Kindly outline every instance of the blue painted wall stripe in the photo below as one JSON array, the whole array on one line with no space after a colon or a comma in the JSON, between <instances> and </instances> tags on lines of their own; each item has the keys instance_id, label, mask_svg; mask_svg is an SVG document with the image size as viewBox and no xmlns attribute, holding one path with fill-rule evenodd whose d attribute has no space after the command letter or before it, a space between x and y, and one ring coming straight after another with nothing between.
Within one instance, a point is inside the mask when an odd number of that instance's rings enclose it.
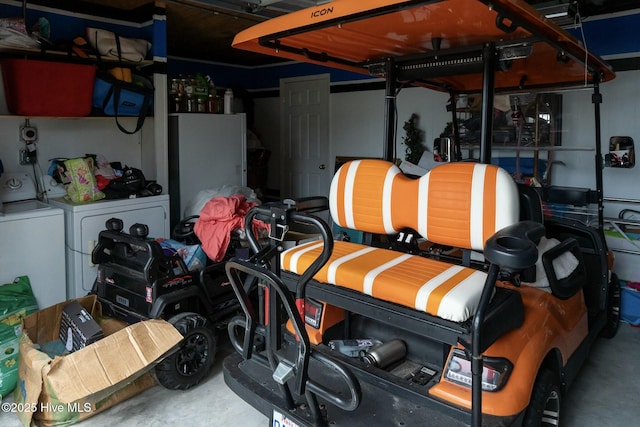
<instances>
[{"instance_id":1,"label":"blue painted wall stripe","mask_svg":"<svg viewBox=\"0 0 640 427\"><path fill-rule=\"evenodd\" d=\"M640 10L638 12L622 16L615 16L603 19L595 19L582 22L587 48L592 52L601 56L627 54L636 53L640 53ZM568 31L581 41L582 39L581 31L579 29L569 29Z\"/></svg>"}]
</instances>

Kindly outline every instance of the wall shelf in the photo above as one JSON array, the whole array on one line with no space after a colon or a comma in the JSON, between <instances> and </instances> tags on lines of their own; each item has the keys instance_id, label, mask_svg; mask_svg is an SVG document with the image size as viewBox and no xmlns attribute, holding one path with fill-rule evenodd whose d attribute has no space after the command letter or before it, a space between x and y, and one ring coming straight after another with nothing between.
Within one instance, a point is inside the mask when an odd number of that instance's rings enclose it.
<instances>
[{"instance_id":1,"label":"wall shelf","mask_svg":"<svg viewBox=\"0 0 640 427\"><path fill-rule=\"evenodd\" d=\"M75 37L84 35L88 27L99 28L115 32L123 37L149 40L151 48L146 60L140 62L124 61L120 62L117 58L102 56L99 61L94 54L84 58L69 54L65 47L43 52L38 48L17 48L4 46L0 47L0 58L24 58L36 60L48 60L81 64L92 64L108 68L120 66L136 69L151 79L154 87L161 89L154 92L153 109L149 114L141 132L135 136L139 143L135 157L142 160L140 166L148 179L157 181L164 188L168 188L168 144L166 79L166 9L164 3L152 1L131 11L124 16L116 9L84 2L62 2L59 7L51 6L46 2L35 1L25 5L25 11L17 2L0 0L0 12L5 16L26 16L26 27L29 28L42 17L48 20L51 30L52 40L66 40L70 45ZM67 134L70 142L93 126L81 126L79 121L93 122L105 129L105 134L113 138L112 128L107 126L106 121L115 122L115 118L110 116L92 115L77 117L26 116L6 114L0 116L0 120L8 127L11 120L19 120L23 117L46 121L49 128ZM123 135L109 144L111 150L123 141L129 141L130 137ZM131 148L122 142L122 152L132 156ZM118 119L125 123L132 123L137 117L122 117ZM5 158L10 158L13 148L4 147ZM61 124L51 124L59 120Z\"/></svg>"},{"instance_id":2,"label":"wall shelf","mask_svg":"<svg viewBox=\"0 0 640 427\"><path fill-rule=\"evenodd\" d=\"M66 51L56 50L47 50L43 51L37 48L10 48L0 46L0 54L3 58L14 57L23 57L35 60L58 60L62 62L67 62L85 64L104 65L115 66L121 64L125 67L141 69L155 64L153 60L145 60L138 62L134 62L125 60L119 61L117 58L109 56L101 56L99 60L96 55L88 55L86 59Z\"/></svg>"}]
</instances>

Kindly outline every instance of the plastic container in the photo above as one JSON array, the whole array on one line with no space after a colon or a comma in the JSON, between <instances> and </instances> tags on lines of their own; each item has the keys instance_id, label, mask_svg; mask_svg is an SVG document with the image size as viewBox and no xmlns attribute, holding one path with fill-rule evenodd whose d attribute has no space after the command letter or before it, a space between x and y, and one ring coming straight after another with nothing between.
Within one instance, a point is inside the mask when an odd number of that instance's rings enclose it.
<instances>
[{"instance_id":1,"label":"plastic container","mask_svg":"<svg viewBox=\"0 0 640 427\"><path fill-rule=\"evenodd\" d=\"M23 59L7 59L1 61L3 81L7 106L10 113L18 115L31 116L76 117L86 116L91 113L93 92L96 72L96 66L90 65Z\"/></svg>"},{"instance_id":2,"label":"plastic container","mask_svg":"<svg viewBox=\"0 0 640 427\"><path fill-rule=\"evenodd\" d=\"M621 289L621 310L620 312L622 320L634 326L640 326L640 291L639 291L632 287L623 286Z\"/></svg>"},{"instance_id":3,"label":"plastic container","mask_svg":"<svg viewBox=\"0 0 640 427\"><path fill-rule=\"evenodd\" d=\"M233 106L234 98L233 91L230 89L226 89L225 93L224 94L224 114L233 114Z\"/></svg>"}]
</instances>

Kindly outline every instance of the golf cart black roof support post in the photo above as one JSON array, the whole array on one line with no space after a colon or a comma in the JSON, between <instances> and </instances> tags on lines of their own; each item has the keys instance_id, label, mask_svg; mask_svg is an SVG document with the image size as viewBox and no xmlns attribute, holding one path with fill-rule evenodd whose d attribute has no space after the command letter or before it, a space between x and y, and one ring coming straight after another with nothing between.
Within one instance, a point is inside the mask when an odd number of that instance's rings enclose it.
<instances>
[{"instance_id":1,"label":"golf cart black roof support post","mask_svg":"<svg viewBox=\"0 0 640 427\"><path fill-rule=\"evenodd\" d=\"M450 91L451 106L452 118L452 133L454 145L454 157L453 161L462 161L462 156L461 151L458 124L457 115L457 95L454 91ZM449 161L452 161L450 158Z\"/></svg>"},{"instance_id":2,"label":"golf cart black roof support post","mask_svg":"<svg viewBox=\"0 0 640 427\"><path fill-rule=\"evenodd\" d=\"M598 210L598 227L601 231L603 228L603 163L601 143L602 142L601 133L601 121L600 106L602 102L602 95L599 89L600 77L597 71L593 73L594 92L592 96L592 103L594 104L595 126L595 147L596 151L595 158L596 182L596 186Z\"/></svg>"},{"instance_id":3,"label":"golf cart black roof support post","mask_svg":"<svg viewBox=\"0 0 640 427\"><path fill-rule=\"evenodd\" d=\"M387 58L385 62L386 85L385 86L385 115L386 119L385 124L385 138L384 159L391 162L395 161L394 160L396 111L396 82L395 63L392 58Z\"/></svg>"},{"instance_id":4,"label":"golf cart black roof support post","mask_svg":"<svg viewBox=\"0 0 640 427\"><path fill-rule=\"evenodd\" d=\"M481 339L482 333L482 327L488 305L493 294L500 269L496 264L492 263L489 268L487 276L477 309L472 321L471 361L472 379L472 418L471 427L482 427L482 378L483 368L482 345Z\"/></svg>"},{"instance_id":5,"label":"golf cart black roof support post","mask_svg":"<svg viewBox=\"0 0 640 427\"><path fill-rule=\"evenodd\" d=\"M494 97L495 75L497 63L497 55L494 43L488 43L483 46L483 71L482 94L482 98L481 121L482 125L481 134L480 159L480 163L487 164L491 164L491 152L493 121Z\"/></svg>"}]
</instances>

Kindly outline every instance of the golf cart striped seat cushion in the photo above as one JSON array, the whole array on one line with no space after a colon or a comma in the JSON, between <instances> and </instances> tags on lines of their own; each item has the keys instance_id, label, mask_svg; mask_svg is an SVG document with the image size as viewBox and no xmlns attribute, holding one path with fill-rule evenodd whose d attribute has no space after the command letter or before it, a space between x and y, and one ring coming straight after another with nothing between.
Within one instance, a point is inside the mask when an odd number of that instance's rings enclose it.
<instances>
[{"instance_id":1,"label":"golf cart striped seat cushion","mask_svg":"<svg viewBox=\"0 0 640 427\"><path fill-rule=\"evenodd\" d=\"M333 220L340 226L372 233L393 234L407 227L414 230L433 243L482 251L486 239L499 230L518 221L519 215L518 191L515 183L508 173L496 166L472 163L454 163L438 166L419 179L408 178L392 163L379 160L360 160L347 163L340 168L332 181L330 193L330 209ZM487 274L475 269L415 255L343 241L336 241L331 258L313 279L318 281L347 288L390 302L398 304L449 320L460 322L465 321L475 313ZM323 242L310 242L290 249L281 254L282 269L301 275L322 251Z\"/></svg>"}]
</instances>

